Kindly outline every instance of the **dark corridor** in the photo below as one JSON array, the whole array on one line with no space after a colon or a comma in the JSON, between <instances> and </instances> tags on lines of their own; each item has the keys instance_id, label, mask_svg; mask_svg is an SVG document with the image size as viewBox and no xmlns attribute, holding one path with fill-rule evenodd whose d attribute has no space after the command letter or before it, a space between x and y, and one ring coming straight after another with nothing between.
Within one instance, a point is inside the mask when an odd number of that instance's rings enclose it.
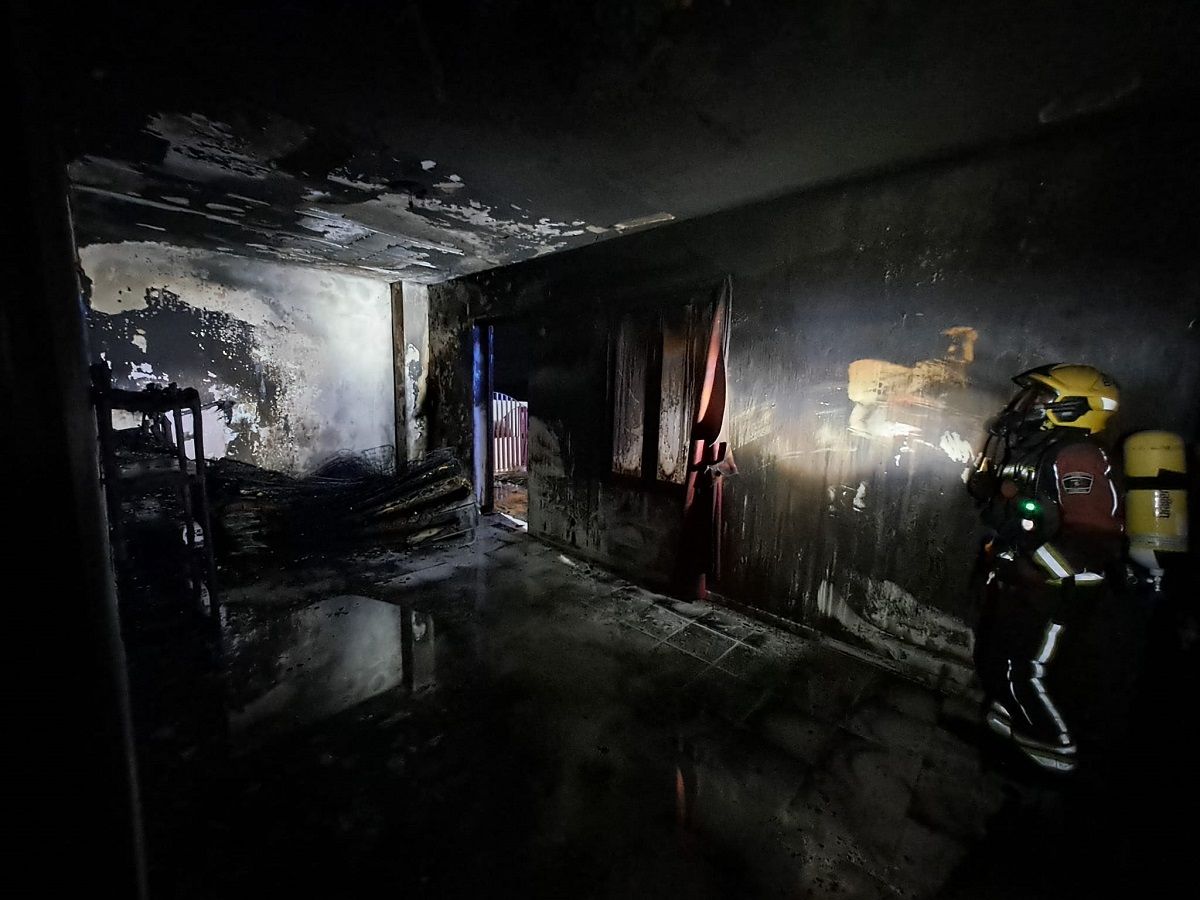
<instances>
[{"instance_id":1,"label":"dark corridor","mask_svg":"<svg viewBox=\"0 0 1200 900\"><path fill-rule=\"evenodd\" d=\"M520 321L500 321L491 326L492 352L492 404L491 428L493 437L492 464L493 496L494 509L522 524L527 524L529 505L529 437L530 373L533 367L533 345L528 324Z\"/></svg>"}]
</instances>

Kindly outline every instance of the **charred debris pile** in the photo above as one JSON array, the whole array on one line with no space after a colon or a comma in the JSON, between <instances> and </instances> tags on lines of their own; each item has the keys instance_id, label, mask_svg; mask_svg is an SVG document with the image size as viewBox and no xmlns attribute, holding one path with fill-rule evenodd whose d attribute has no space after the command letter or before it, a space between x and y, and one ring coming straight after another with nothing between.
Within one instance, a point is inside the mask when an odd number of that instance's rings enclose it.
<instances>
[{"instance_id":1,"label":"charred debris pile","mask_svg":"<svg viewBox=\"0 0 1200 900\"><path fill-rule=\"evenodd\" d=\"M391 549L411 548L442 539L471 534L477 523L478 513L470 481L461 462L449 450L437 451L396 469L389 447L372 451L338 454L308 476L296 477L230 459L215 460L210 466L211 498L216 525L218 555L230 561L275 557L304 556L326 550L368 545Z\"/></svg>"}]
</instances>

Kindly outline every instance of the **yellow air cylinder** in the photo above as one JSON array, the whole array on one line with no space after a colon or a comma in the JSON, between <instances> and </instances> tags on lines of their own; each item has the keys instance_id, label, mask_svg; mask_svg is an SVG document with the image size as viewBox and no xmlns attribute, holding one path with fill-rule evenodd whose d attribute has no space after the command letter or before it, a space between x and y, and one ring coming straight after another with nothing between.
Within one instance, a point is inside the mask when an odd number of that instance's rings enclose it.
<instances>
[{"instance_id":1,"label":"yellow air cylinder","mask_svg":"<svg viewBox=\"0 0 1200 900\"><path fill-rule=\"evenodd\" d=\"M1162 555L1186 552L1188 535L1186 477L1186 454L1184 440L1177 434L1161 431L1146 431L1133 434L1125 441L1126 523L1131 559L1148 570L1157 581L1163 574Z\"/></svg>"}]
</instances>

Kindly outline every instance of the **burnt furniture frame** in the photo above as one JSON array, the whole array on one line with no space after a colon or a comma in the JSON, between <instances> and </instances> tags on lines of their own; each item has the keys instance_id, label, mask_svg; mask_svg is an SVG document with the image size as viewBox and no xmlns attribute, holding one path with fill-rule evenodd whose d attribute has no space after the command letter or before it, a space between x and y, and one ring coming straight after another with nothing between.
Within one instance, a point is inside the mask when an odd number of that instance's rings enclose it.
<instances>
[{"instance_id":1,"label":"burnt furniture frame","mask_svg":"<svg viewBox=\"0 0 1200 900\"><path fill-rule=\"evenodd\" d=\"M209 599L207 612L214 621L220 621L213 539L206 479L206 464L200 398L195 388L180 388L173 384L136 391L113 388L109 367L102 363L92 367L92 391L97 420L102 482L104 488L115 561L120 567L129 560L123 525L122 504L124 500L165 488L175 488L181 500L190 580L196 605L202 606L202 584L207 586ZM118 458L112 425L112 410L122 410L143 414L143 425L162 447L170 447L173 452L169 459L123 463ZM185 444L184 411L190 412L194 461L188 459ZM198 540L196 524L203 534L203 541Z\"/></svg>"}]
</instances>

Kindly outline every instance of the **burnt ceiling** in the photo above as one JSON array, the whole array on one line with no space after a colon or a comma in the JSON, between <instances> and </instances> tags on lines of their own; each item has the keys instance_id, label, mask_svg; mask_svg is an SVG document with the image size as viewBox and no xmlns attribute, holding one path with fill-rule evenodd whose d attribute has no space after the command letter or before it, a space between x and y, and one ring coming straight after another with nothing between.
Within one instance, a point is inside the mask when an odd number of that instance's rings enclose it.
<instances>
[{"instance_id":1,"label":"burnt ceiling","mask_svg":"<svg viewBox=\"0 0 1200 900\"><path fill-rule=\"evenodd\" d=\"M1186 3L1025 3L949 4L924 0L781 2L742 0L445 0L441 2L276 3L128 3L51 17L47 39L61 52L48 62L47 77L68 158L77 228L82 242L149 240L433 282L967 146L1022 137L1096 112L1178 90L1195 37L1195 14Z\"/></svg>"}]
</instances>

